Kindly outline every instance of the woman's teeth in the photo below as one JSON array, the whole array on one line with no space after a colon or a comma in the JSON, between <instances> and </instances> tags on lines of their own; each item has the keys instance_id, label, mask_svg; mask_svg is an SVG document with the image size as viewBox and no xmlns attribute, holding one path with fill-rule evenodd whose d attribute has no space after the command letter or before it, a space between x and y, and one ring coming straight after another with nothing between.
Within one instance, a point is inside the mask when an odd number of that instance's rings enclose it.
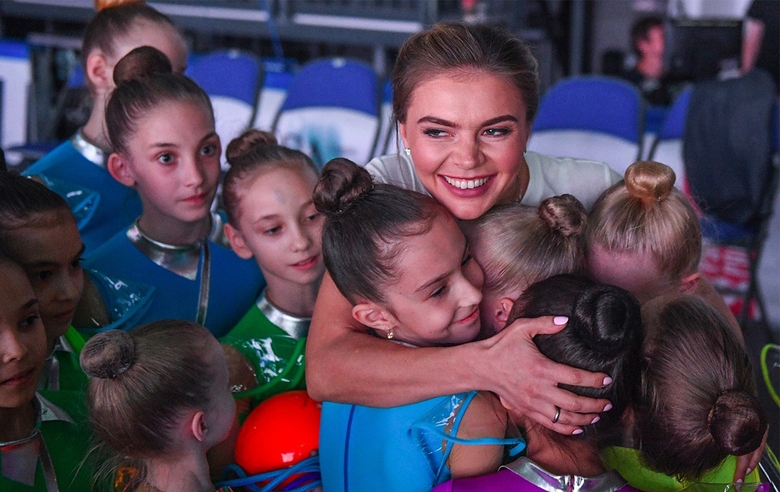
<instances>
[{"instance_id":1,"label":"woman's teeth","mask_svg":"<svg viewBox=\"0 0 780 492\"><path fill-rule=\"evenodd\" d=\"M471 189L479 187L485 184L489 179L488 177L474 180L462 180L454 179L444 176L444 178L448 184L461 189Z\"/></svg>"}]
</instances>

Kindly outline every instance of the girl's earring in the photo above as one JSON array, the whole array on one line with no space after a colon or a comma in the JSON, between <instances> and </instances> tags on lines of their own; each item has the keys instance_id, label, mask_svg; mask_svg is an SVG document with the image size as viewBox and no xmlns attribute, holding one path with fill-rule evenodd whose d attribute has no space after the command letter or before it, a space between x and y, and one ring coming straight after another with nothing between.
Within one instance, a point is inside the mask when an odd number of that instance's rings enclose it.
<instances>
[{"instance_id":1,"label":"girl's earring","mask_svg":"<svg viewBox=\"0 0 780 492\"><path fill-rule=\"evenodd\" d=\"M411 149L407 147L407 148L404 149L407 156L411 156Z\"/></svg>"},{"instance_id":2,"label":"girl's earring","mask_svg":"<svg viewBox=\"0 0 780 492\"><path fill-rule=\"evenodd\" d=\"M394 334L392 328L388 330L387 335L386 335L388 340L392 340L394 338Z\"/></svg>"}]
</instances>

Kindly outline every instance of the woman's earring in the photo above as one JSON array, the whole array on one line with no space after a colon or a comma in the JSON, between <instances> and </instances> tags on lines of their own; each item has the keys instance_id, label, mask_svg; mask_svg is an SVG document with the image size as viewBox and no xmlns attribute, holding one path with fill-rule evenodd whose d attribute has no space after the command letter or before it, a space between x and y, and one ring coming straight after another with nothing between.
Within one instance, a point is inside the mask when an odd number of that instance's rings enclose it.
<instances>
[{"instance_id":1,"label":"woman's earring","mask_svg":"<svg viewBox=\"0 0 780 492\"><path fill-rule=\"evenodd\" d=\"M394 334L392 328L388 330L387 335L386 335L388 340L392 340L394 338Z\"/></svg>"},{"instance_id":2,"label":"woman's earring","mask_svg":"<svg viewBox=\"0 0 780 492\"><path fill-rule=\"evenodd\" d=\"M407 148L404 149L407 156L411 156L411 149L407 147Z\"/></svg>"}]
</instances>

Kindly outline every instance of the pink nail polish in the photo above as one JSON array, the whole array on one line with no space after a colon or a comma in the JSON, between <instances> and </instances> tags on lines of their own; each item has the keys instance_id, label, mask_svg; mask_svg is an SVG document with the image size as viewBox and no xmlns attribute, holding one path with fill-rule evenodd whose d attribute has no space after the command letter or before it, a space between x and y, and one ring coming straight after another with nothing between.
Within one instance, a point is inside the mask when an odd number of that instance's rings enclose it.
<instances>
[{"instance_id":1,"label":"pink nail polish","mask_svg":"<svg viewBox=\"0 0 780 492\"><path fill-rule=\"evenodd\" d=\"M601 417L597 416L592 420L591 424L594 424L598 422L599 420L600 422L600 418Z\"/></svg>"},{"instance_id":2,"label":"pink nail polish","mask_svg":"<svg viewBox=\"0 0 780 492\"><path fill-rule=\"evenodd\" d=\"M603 411L608 411L612 409L613 407L611 403L608 403L605 407Z\"/></svg>"},{"instance_id":3,"label":"pink nail polish","mask_svg":"<svg viewBox=\"0 0 780 492\"><path fill-rule=\"evenodd\" d=\"M583 433L583 431L580 427L572 432L572 435L578 435Z\"/></svg>"},{"instance_id":4,"label":"pink nail polish","mask_svg":"<svg viewBox=\"0 0 780 492\"><path fill-rule=\"evenodd\" d=\"M553 318L553 323L558 326L560 326L564 325L568 323L568 317L564 316L557 316Z\"/></svg>"},{"instance_id":5,"label":"pink nail polish","mask_svg":"<svg viewBox=\"0 0 780 492\"><path fill-rule=\"evenodd\" d=\"M611 384L613 381L614 380L610 377L608 376L604 378L603 382L603 386L605 386Z\"/></svg>"}]
</instances>

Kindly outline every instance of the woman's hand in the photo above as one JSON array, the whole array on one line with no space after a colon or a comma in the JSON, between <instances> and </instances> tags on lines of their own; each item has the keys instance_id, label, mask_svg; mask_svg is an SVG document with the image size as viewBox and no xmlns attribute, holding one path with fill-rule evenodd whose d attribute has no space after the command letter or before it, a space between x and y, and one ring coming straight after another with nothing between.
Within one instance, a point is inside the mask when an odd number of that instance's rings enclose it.
<instances>
[{"instance_id":1,"label":"woman's hand","mask_svg":"<svg viewBox=\"0 0 780 492\"><path fill-rule=\"evenodd\" d=\"M602 387L612 382L607 374L589 372L553 362L540 353L533 341L534 335L558 333L568 321L566 317L543 317L535 319L519 319L493 337L483 341L486 352L482 358L483 367L480 371L485 379L493 383L489 389L499 395L504 406L512 413L529 417L545 427L563 434L576 434L582 432L581 426L593 423L599 413L611 408L610 401L603 399L596 399L580 396L558 387L559 383L578 386ZM557 422L553 422L559 407L560 411Z\"/></svg>"}]
</instances>

